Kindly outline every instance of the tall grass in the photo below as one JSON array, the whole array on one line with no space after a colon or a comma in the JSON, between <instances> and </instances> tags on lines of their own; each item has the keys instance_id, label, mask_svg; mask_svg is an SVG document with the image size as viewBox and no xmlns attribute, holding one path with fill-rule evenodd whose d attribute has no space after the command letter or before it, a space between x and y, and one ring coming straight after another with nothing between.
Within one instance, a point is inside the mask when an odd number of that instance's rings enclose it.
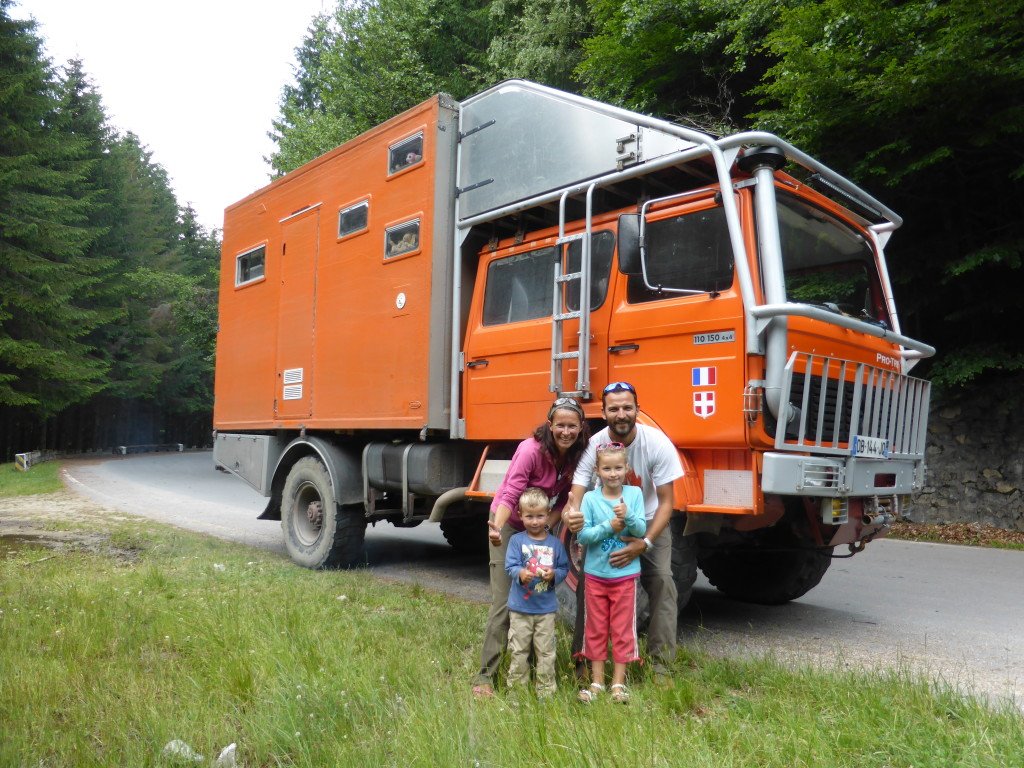
<instances>
[{"instance_id":1,"label":"tall grass","mask_svg":"<svg viewBox=\"0 0 1024 768\"><path fill-rule=\"evenodd\" d=\"M60 476L60 463L56 461L49 461L32 466L26 473L17 469L14 463L0 464L0 497L33 495L61 490L63 486Z\"/></svg>"},{"instance_id":2,"label":"tall grass","mask_svg":"<svg viewBox=\"0 0 1024 768\"><path fill-rule=\"evenodd\" d=\"M738 663L682 652L672 688L657 688L641 669L633 678L634 700L626 707L603 700L589 707L577 704L569 670L567 634L560 635L561 688L555 698L540 702L527 692L502 692L492 701L476 702L469 693L487 609L413 586L382 583L367 572L309 572L272 555L145 522L105 522L116 548L107 553L73 552L59 555L21 546L0 562L0 766L150 766L174 764L160 749L179 738L210 759L231 741L238 744L239 763L246 766L625 766L645 768L660 766L893 766L1019 766L1024 737L1019 711L991 708L900 672L864 675L788 669L767 660Z\"/></svg>"}]
</instances>

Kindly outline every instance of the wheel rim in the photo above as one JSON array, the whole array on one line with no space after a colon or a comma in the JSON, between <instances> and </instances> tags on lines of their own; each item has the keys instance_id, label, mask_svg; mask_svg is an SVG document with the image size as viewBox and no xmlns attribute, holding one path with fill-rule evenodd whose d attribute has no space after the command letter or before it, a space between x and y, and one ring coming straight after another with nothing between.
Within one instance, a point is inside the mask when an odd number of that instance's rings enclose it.
<instances>
[{"instance_id":1,"label":"wheel rim","mask_svg":"<svg viewBox=\"0 0 1024 768\"><path fill-rule=\"evenodd\" d=\"M292 512L293 526L296 536L303 545L309 546L315 543L320 537L323 527L323 499L312 482L304 482L297 490L295 503Z\"/></svg>"}]
</instances>

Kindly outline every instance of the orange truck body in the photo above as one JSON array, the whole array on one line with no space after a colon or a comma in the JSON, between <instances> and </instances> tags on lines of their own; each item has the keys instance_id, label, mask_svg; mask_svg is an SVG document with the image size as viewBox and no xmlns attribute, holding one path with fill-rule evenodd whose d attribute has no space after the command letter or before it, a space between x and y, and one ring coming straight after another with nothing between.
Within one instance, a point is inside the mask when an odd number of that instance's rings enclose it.
<instances>
[{"instance_id":1,"label":"orange truck body","mask_svg":"<svg viewBox=\"0 0 1024 768\"><path fill-rule=\"evenodd\" d=\"M657 120L521 81L509 81L461 103L437 95L229 206L225 214L215 392L215 461L270 497L266 516L281 516L292 557L310 567L346 563L358 547L343 545L337 522L361 544L360 524L384 519L401 526L438 519L451 542L482 547L486 503L516 442L532 432L557 394L574 394L597 426L604 384L627 380L638 389L641 420L663 429L680 451L686 473L674 489L681 533L700 532L709 552L706 571L739 573L764 530L787 525L791 540L824 551L883 535L903 496L922 484L928 387L908 369L933 350L900 334L882 249L899 217L832 171L769 134L750 134L717 141ZM856 308L823 300L831 286L849 283ZM777 603L780 595L758 596L720 576L718 586L739 597ZM825 195L807 177L815 174L840 194ZM782 163L797 165L801 177L782 172ZM731 546L736 558L715 564Z\"/></svg>"}]
</instances>

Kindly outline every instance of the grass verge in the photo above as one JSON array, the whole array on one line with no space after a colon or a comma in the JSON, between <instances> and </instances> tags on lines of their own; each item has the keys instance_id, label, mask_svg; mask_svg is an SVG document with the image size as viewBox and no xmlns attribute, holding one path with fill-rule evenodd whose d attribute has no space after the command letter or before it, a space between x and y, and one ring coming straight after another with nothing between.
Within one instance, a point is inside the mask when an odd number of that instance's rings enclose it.
<instances>
[{"instance_id":1,"label":"grass verge","mask_svg":"<svg viewBox=\"0 0 1024 768\"><path fill-rule=\"evenodd\" d=\"M1017 531L976 523L921 523L903 520L893 523L888 538L937 543L956 544L1007 549L1024 550L1024 531Z\"/></svg>"},{"instance_id":2,"label":"grass verge","mask_svg":"<svg viewBox=\"0 0 1024 768\"><path fill-rule=\"evenodd\" d=\"M60 461L49 461L35 465L26 472L18 471L14 463L0 464L0 497L35 495L61 490L63 486L60 476Z\"/></svg>"},{"instance_id":3,"label":"grass verge","mask_svg":"<svg viewBox=\"0 0 1024 768\"><path fill-rule=\"evenodd\" d=\"M487 610L414 586L384 584L366 572L309 572L276 556L144 521L104 519L79 524L84 534L109 536L109 547L59 553L27 545L12 547L0 561L0 765L53 766L174 765L160 750L177 738L209 758L234 741L243 766L716 766L858 766L1002 766L1016 764L1024 738L1020 713L1009 707L994 709L903 673L861 674L788 669L769 660L737 662L682 652L673 687L659 689L638 673L628 708L601 701L587 708L576 703L568 658L568 635L559 635L560 691L542 703L527 693L506 692L491 701L475 702L468 691Z\"/></svg>"}]
</instances>

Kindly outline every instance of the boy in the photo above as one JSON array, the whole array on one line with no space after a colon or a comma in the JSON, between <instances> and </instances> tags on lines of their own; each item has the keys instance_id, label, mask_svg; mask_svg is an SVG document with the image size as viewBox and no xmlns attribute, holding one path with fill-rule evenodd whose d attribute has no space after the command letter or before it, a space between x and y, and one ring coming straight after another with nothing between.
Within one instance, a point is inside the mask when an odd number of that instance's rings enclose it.
<instances>
[{"instance_id":1,"label":"boy","mask_svg":"<svg viewBox=\"0 0 1024 768\"><path fill-rule=\"evenodd\" d=\"M527 488L520 497L518 507L525 530L512 536L508 544L505 569L512 581L508 601L510 619L509 644L511 659L508 681L510 687L528 685L530 672L529 658L532 647L536 661L536 689L539 697L551 696L556 690L555 665L555 619L558 605L553 587L566 577L569 565L567 555L561 542L546 530L550 500L541 488Z\"/></svg>"}]
</instances>

